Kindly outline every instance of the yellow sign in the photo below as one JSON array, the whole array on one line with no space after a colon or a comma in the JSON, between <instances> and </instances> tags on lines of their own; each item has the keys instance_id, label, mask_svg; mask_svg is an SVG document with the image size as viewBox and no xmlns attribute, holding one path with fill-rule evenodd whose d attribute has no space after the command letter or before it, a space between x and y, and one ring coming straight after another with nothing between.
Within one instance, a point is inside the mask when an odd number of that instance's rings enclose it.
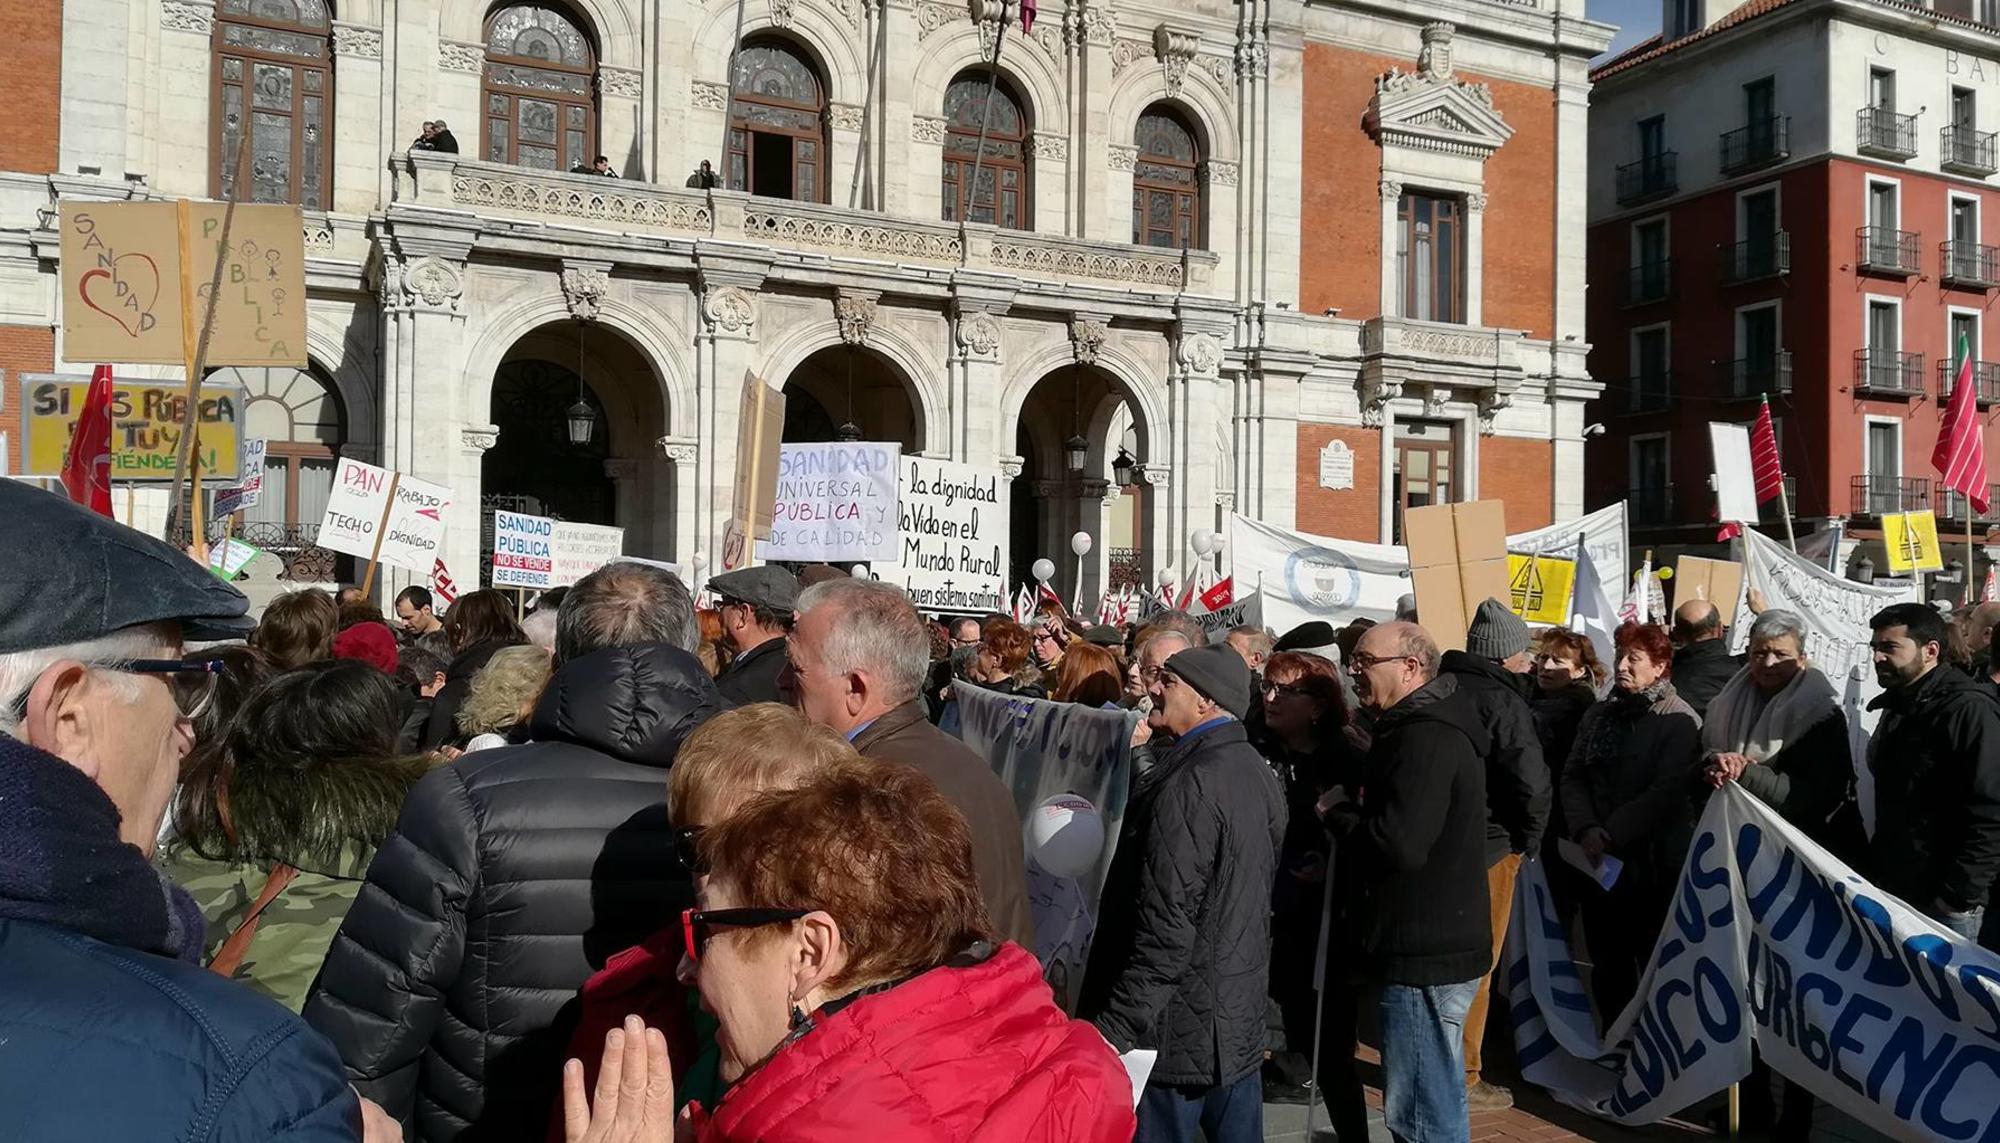
<instances>
[{"instance_id":1,"label":"yellow sign","mask_svg":"<svg viewBox=\"0 0 2000 1143\"><path fill-rule=\"evenodd\" d=\"M172 480L175 472L180 436L186 413L184 386L176 381L117 383L112 398L111 480L116 481ZM84 407L89 381L45 376L24 378L22 410L27 443L24 472L46 476L60 473L76 422ZM199 410L200 468L205 478L229 482L238 476L243 391L234 387L203 387Z\"/></svg>"},{"instance_id":2,"label":"yellow sign","mask_svg":"<svg viewBox=\"0 0 2000 1143\"><path fill-rule=\"evenodd\" d=\"M1508 553L1508 568L1512 610L1530 623L1561 626L1569 622L1576 567L1576 560Z\"/></svg>"},{"instance_id":3,"label":"yellow sign","mask_svg":"<svg viewBox=\"0 0 2000 1143\"><path fill-rule=\"evenodd\" d=\"M1930 509L1905 513L1887 514L1882 517L1884 543L1890 571L1900 573L1943 570L1943 562L1934 513Z\"/></svg>"}]
</instances>

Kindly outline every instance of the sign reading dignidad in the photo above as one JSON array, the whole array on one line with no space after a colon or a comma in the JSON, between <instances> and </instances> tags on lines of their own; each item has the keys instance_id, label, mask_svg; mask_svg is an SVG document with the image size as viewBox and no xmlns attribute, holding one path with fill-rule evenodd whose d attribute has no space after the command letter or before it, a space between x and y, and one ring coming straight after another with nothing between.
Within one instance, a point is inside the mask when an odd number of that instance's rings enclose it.
<instances>
[{"instance_id":1,"label":"sign reading dignidad","mask_svg":"<svg viewBox=\"0 0 2000 1143\"><path fill-rule=\"evenodd\" d=\"M445 527L443 513L450 501L451 489L348 458L341 458L316 541L320 547L428 575L436 563Z\"/></svg>"},{"instance_id":2,"label":"sign reading dignidad","mask_svg":"<svg viewBox=\"0 0 2000 1143\"><path fill-rule=\"evenodd\" d=\"M1006 584L1008 517L1000 505L1002 483L999 471L943 460L908 455L900 460L899 508L900 564L877 569L883 578L906 588L916 606L926 611L981 613L1007 610Z\"/></svg>"}]
</instances>

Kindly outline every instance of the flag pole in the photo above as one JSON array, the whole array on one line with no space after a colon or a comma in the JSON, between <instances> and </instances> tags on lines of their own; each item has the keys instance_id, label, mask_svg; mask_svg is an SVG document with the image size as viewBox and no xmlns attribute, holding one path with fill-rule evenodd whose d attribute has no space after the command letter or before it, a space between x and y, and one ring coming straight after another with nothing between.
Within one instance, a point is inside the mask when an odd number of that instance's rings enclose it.
<instances>
[{"instance_id":1,"label":"flag pole","mask_svg":"<svg viewBox=\"0 0 2000 1143\"><path fill-rule=\"evenodd\" d=\"M1782 457L1780 454L1778 467L1779 471L1779 496L1788 544L1794 554L1798 553L1791 507L1784 483L1782 465ZM1764 416L1768 417L1769 398L1767 393L1761 400Z\"/></svg>"}]
</instances>

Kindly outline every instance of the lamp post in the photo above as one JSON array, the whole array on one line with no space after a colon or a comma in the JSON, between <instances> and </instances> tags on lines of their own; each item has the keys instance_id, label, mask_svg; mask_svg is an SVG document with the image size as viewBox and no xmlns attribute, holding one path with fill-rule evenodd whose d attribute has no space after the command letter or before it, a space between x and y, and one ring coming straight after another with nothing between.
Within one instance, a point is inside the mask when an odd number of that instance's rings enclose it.
<instances>
[{"instance_id":1,"label":"lamp post","mask_svg":"<svg viewBox=\"0 0 2000 1143\"><path fill-rule=\"evenodd\" d=\"M578 339L579 353L577 374L578 393L576 402L569 407L566 414L568 439L572 446L581 447L588 445L594 435L595 413L586 398L584 378L584 344L586 323L579 317L578 322Z\"/></svg>"}]
</instances>

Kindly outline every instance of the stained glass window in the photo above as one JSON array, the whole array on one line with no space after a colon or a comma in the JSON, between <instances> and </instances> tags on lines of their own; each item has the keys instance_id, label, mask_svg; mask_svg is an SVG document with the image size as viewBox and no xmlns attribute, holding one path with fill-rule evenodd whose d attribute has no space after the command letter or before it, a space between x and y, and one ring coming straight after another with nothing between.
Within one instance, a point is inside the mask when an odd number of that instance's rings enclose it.
<instances>
[{"instance_id":1,"label":"stained glass window","mask_svg":"<svg viewBox=\"0 0 2000 1143\"><path fill-rule=\"evenodd\" d=\"M969 220L1014 229L1033 229L1025 190L1029 187L1027 124L1021 104L1005 81L997 81L984 70L964 72L948 86L943 107L947 128L942 173L942 217L947 221ZM996 186L1001 187L997 219L994 198ZM976 194L972 185L975 164L979 172ZM983 124L985 140L982 158L980 141Z\"/></svg>"},{"instance_id":2,"label":"stained glass window","mask_svg":"<svg viewBox=\"0 0 2000 1143\"><path fill-rule=\"evenodd\" d=\"M1202 245L1203 191L1198 173L1202 158L1199 141L1186 120L1176 111L1158 104L1142 113L1134 137L1139 152L1134 165L1133 243L1168 248L1198 248Z\"/></svg>"},{"instance_id":3,"label":"stained glass window","mask_svg":"<svg viewBox=\"0 0 2000 1143\"><path fill-rule=\"evenodd\" d=\"M330 17L324 0L220 0L213 44L214 121L212 131L212 184L215 194L255 202L297 203L308 209L325 209L329 206L331 146L327 120L331 110Z\"/></svg>"},{"instance_id":4,"label":"stained glass window","mask_svg":"<svg viewBox=\"0 0 2000 1143\"><path fill-rule=\"evenodd\" d=\"M540 169L567 170L587 164L594 155L596 110L594 100L596 60L592 46L577 20L562 10L542 5L517 5L499 9L488 22L483 153L489 160Z\"/></svg>"},{"instance_id":5,"label":"stained glass window","mask_svg":"<svg viewBox=\"0 0 2000 1143\"><path fill-rule=\"evenodd\" d=\"M783 39L763 38L746 41L737 52L732 76L734 116L725 171L730 189L746 190L758 195L816 202L825 200L826 101L824 84L816 67L797 46Z\"/></svg>"}]
</instances>

